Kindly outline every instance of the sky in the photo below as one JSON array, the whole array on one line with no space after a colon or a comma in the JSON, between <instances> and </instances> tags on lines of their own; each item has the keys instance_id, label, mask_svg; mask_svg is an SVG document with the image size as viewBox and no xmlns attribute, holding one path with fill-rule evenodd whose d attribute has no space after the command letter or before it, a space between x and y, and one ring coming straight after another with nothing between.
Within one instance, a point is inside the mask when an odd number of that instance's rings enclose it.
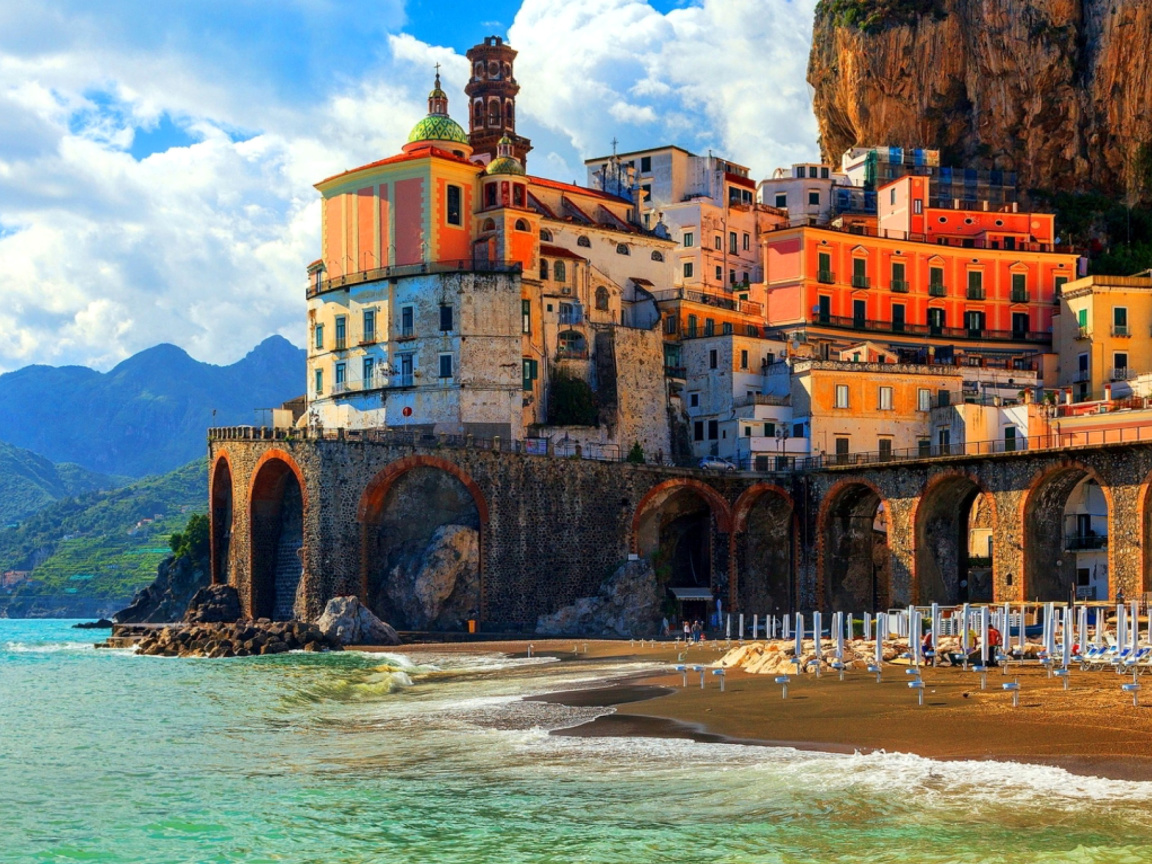
<instances>
[{"instance_id":1,"label":"sky","mask_svg":"<svg viewBox=\"0 0 1152 864\"><path fill-rule=\"evenodd\" d=\"M144 348L170 341L207 363L232 363L275 332L302 346L305 334L304 267L319 255L320 213L315 181L398 152L413 124L425 114L434 64L440 63L451 114L467 127L463 88L469 70L464 51L488 35L501 35L517 50L518 132L532 139L531 174L584 183L583 159L608 153L615 138L621 151L673 143L700 153L710 150L750 167L758 180L779 166L818 158L817 133L805 72L815 0L493 0L475 6L437 0L278 0L104 0L5 0L0 6L0 327L0 373L34 363L88 365L103 371Z\"/></svg>"}]
</instances>

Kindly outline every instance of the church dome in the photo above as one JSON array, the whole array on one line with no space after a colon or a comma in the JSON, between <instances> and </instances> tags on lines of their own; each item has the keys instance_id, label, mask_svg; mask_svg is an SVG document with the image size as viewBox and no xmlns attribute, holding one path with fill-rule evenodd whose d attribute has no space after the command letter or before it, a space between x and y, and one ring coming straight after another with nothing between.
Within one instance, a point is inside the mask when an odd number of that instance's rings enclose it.
<instances>
[{"instance_id":1,"label":"church dome","mask_svg":"<svg viewBox=\"0 0 1152 864\"><path fill-rule=\"evenodd\" d=\"M469 137L458 123L445 114L429 114L414 126L408 137L408 143L423 141L440 141L469 144Z\"/></svg>"},{"instance_id":2,"label":"church dome","mask_svg":"<svg viewBox=\"0 0 1152 864\"><path fill-rule=\"evenodd\" d=\"M525 170L521 163L513 156L513 141L505 134L498 143L497 150L497 157L488 164L485 174L489 175L502 174L525 175Z\"/></svg>"}]
</instances>

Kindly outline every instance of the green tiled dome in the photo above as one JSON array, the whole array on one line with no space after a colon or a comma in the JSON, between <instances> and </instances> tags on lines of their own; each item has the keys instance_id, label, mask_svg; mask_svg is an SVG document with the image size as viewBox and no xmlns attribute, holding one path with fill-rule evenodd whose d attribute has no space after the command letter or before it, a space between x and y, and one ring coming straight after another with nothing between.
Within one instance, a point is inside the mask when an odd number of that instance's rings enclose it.
<instances>
[{"instance_id":1,"label":"green tiled dome","mask_svg":"<svg viewBox=\"0 0 1152 864\"><path fill-rule=\"evenodd\" d=\"M448 141L468 145L470 140L460 125L446 115L430 114L417 123L408 137L408 143L420 141Z\"/></svg>"},{"instance_id":2,"label":"green tiled dome","mask_svg":"<svg viewBox=\"0 0 1152 864\"><path fill-rule=\"evenodd\" d=\"M486 169L486 174L490 175L501 174L525 175L525 170L519 162L511 157L504 156L496 159L489 163Z\"/></svg>"}]
</instances>

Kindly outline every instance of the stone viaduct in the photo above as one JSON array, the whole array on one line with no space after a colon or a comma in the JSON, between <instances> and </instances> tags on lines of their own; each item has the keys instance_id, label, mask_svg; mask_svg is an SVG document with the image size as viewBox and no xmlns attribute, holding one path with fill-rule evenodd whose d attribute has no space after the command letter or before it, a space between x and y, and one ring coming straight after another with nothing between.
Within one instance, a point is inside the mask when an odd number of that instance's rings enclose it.
<instances>
[{"instance_id":1,"label":"stone viaduct","mask_svg":"<svg viewBox=\"0 0 1152 864\"><path fill-rule=\"evenodd\" d=\"M1087 477L1099 484L1108 506L1107 550L1109 589L1132 596L1152 586L1152 441L835 467L787 474L724 473L509 452L508 442L420 438L382 431L313 433L243 427L209 431L212 580L236 585L247 612L255 617L317 617L330 596L355 593L371 606L397 543L424 543L442 524L470 524L479 534L479 580L472 614L486 630L532 630L538 617L595 591L631 555L649 558L666 585L718 588L729 609L750 614L812 609L863 610L930 602L1066 600L1076 577L1074 554L1065 550L1064 507L1073 488ZM976 511L991 533L990 577L983 597L968 589L968 519Z\"/></svg>"}]
</instances>

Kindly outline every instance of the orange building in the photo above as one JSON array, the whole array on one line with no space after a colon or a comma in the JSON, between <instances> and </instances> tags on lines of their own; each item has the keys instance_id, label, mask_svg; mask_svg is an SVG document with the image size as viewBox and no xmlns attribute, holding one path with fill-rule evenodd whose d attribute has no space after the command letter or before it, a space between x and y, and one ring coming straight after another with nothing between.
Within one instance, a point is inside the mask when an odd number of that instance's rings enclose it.
<instances>
[{"instance_id":1,"label":"orange building","mask_svg":"<svg viewBox=\"0 0 1152 864\"><path fill-rule=\"evenodd\" d=\"M770 232L765 238L766 318L772 327L797 331L828 353L866 335L921 361L952 361L971 356L971 362L995 362L1049 351L1054 303L1060 284L1075 278L1077 257L1053 245L1053 215L1015 212L1015 204L998 211L947 209L929 206L927 177L907 176L879 190L877 229L794 226Z\"/></svg>"}]
</instances>

